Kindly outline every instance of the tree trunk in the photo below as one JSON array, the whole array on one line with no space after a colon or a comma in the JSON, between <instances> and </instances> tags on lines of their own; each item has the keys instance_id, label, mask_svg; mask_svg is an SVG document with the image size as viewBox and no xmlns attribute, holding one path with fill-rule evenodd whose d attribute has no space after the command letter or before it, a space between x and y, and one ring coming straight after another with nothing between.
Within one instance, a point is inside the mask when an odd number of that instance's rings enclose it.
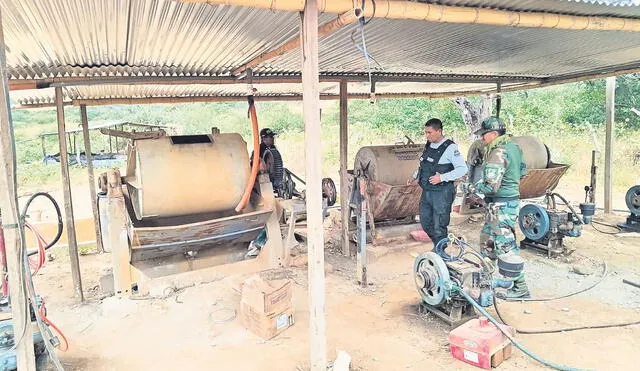
<instances>
[{"instance_id":1,"label":"tree trunk","mask_svg":"<svg viewBox=\"0 0 640 371\"><path fill-rule=\"evenodd\" d=\"M457 105L460 110L462 118L469 130L469 139L473 141L479 138L473 133L479 129L483 120L492 114L493 99L493 95L487 94L483 96L483 98L481 107L476 107L465 97L457 97L452 99L455 104Z\"/></svg>"}]
</instances>

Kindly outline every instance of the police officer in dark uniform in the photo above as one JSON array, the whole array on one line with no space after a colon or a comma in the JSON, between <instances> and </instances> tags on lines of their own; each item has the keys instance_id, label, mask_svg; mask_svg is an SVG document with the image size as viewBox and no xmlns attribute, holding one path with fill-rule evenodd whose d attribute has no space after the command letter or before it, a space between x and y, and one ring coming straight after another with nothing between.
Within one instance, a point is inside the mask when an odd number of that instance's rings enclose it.
<instances>
[{"instance_id":1,"label":"police officer in dark uniform","mask_svg":"<svg viewBox=\"0 0 640 371\"><path fill-rule=\"evenodd\" d=\"M427 142L422 156L420 160L419 168L414 175L413 179L409 180L410 184L419 184L423 190L420 202L420 219L422 227L435 245L441 240L447 237L451 211L456 192L454 181L466 175L468 170L465 160L461 155L456 144L450 139L444 138L442 122L436 118L432 118L425 123L425 135Z\"/></svg>"}]
</instances>

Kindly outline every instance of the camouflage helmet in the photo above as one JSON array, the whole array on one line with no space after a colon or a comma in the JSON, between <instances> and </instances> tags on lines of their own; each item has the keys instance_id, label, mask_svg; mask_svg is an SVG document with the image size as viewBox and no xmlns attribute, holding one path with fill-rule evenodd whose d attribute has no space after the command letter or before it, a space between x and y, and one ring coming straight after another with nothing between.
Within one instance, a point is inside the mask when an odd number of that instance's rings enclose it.
<instances>
[{"instance_id":1,"label":"camouflage helmet","mask_svg":"<svg viewBox=\"0 0 640 371\"><path fill-rule=\"evenodd\" d=\"M485 119L482 123L480 129L476 130L474 134L480 136L493 131L505 131L506 127L502 119L492 116Z\"/></svg>"}]
</instances>

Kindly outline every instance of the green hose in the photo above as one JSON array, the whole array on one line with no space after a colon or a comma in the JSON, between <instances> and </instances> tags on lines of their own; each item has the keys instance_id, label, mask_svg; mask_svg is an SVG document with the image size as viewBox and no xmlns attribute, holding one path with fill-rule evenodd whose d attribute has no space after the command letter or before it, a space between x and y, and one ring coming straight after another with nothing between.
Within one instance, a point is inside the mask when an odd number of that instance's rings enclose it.
<instances>
[{"instance_id":1,"label":"green hose","mask_svg":"<svg viewBox=\"0 0 640 371\"><path fill-rule=\"evenodd\" d=\"M453 290L458 292L484 316L500 330L517 348L530 357L540 363L546 366L557 370L566 371L586 371L584 370L570 367L547 361L527 349L521 344L507 331L503 329L498 321L494 318L481 306L462 289L457 286L453 286Z\"/></svg>"}]
</instances>

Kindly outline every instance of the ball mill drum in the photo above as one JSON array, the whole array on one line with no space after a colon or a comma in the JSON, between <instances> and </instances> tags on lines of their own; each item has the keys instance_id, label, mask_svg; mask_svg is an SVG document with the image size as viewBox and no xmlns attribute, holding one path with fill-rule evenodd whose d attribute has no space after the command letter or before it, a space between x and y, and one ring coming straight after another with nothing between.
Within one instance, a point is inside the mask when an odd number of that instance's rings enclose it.
<instances>
[{"instance_id":1,"label":"ball mill drum","mask_svg":"<svg viewBox=\"0 0 640 371\"><path fill-rule=\"evenodd\" d=\"M127 174L125 180L137 220L152 217L166 217L233 210L241 198L250 173L249 161L246 143L238 133L224 133L208 135L163 136L157 139L149 139L135 140L129 149Z\"/></svg>"}]
</instances>

